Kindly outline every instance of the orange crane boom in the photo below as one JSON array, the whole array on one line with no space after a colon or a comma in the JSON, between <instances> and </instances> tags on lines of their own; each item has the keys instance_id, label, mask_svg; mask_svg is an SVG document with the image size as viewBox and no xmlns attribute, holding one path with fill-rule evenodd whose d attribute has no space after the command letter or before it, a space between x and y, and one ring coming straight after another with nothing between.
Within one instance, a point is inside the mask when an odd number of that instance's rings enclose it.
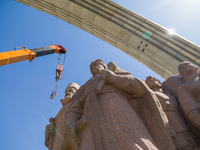
<instances>
[{"instance_id":1,"label":"orange crane boom","mask_svg":"<svg viewBox=\"0 0 200 150\"><path fill-rule=\"evenodd\" d=\"M33 60L37 57L46 55L54 53L66 54L67 49L66 49L61 46L57 44L55 45L54 45L43 47L31 49L29 49L23 48L25 49L11 51L5 52L0 53L0 66L9 64L21 61L28 60L32 61Z\"/></svg>"}]
</instances>

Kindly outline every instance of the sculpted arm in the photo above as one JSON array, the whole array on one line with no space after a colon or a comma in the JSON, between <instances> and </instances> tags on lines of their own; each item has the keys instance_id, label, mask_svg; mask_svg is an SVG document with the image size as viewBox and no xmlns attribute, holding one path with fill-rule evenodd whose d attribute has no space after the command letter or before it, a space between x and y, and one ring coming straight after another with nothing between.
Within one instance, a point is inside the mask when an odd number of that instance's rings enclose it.
<instances>
[{"instance_id":1,"label":"sculpted arm","mask_svg":"<svg viewBox=\"0 0 200 150\"><path fill-rule=\"evenodd\" d=\"M177 90L177 94L179 102L184 114L185 114L185 116L194 126L200 130L200 110L198 108L198 102L194 99L196 98L192 96L190 91L189 91L185 85L181 85L183 86L179 86Z\"/></svg>"},{"instance_id":2,"label":"sculpted arm","mask_svg":"<svg viewBox=\"0 0 200 150\"><path fill-rule=\"evenodd\" d=\"M140 97L145 94L143 89L140 83L137 79L132 76L130 77L117 75L112 72L108 70L103 70L101 74L101 79L104 79L106 83L111 84L116 88L128 94L130 94L134 96L135 97Z\"/></svg>"}]
</instances>

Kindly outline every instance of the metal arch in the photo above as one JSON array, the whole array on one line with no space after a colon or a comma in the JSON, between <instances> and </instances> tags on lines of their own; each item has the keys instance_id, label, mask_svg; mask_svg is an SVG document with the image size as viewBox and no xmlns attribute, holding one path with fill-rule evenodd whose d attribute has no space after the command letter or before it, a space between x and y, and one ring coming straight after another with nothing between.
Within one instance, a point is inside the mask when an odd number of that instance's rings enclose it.
<instances>
[{"instance_id":1,"label":"metal arch","mask_svg":"<svg viewBox=\"0 0 200 150\"><path fill-rule=\"evenodd\" d=\"M47 13L60 19L84 30L107 42L131 56L161 76L165 79L173 75L178 73L177 68L178 64L183 61L189 61L198 66L200 66L200 48L192 43L177 35L169 35L167 29L144 18L109 0L40 0L15 0Z\"/></svg>"}]
</instances>

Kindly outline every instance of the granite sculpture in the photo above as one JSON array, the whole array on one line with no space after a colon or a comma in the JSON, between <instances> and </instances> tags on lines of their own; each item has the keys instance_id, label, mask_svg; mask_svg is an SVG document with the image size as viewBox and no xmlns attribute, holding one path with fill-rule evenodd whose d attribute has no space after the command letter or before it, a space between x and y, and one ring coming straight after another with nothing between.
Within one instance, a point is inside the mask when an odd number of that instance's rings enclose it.
<instances>
[{"instance_id":1,"label":"granite sculpture","mask_svg":"<svg viewBox=\"0 0 200 150\"><path fill-rule=\"evenodd\" d=\"M199 137L190 131L190 127L186 121L187 119L194 127L198 129L198 123L194 122L192 117L186 118L187 111L182 111L182 107L179 107L179 101L177 101L177 96L179 99L182 86L186 89L188 80L183 79L183 74L178 75L166 81L162 84L156 79L152 77L147 77L146 82L134 77L128 72L120 68L113 62L111 62L106 66L102 60L99 59L92 62L90 66L90 70L93 76L83 85L79 88L77 84L73 83L75 87L71 90L66 89L66 93L71 93L65 95L65 98L61 102L63 106L55 118L56 119L51 119L52 123L46 127L45 145L52 150L112 150L110 149L131 150L147 149L156 150L182 150L199 149L198 144ZM168 88L172 79L175 81L176 87L172 89ZM199 89L195 89L196 83L193 91L194 95ZM199 80L191 78L189 78L195 82ZM183 106L186 100L182 100ZM192 92L185 92L186 95ZM195 109L198 108L198 103Z\"/></svg>"},{"instance_id":2,"label":"granite sculpture","mask_svg":"<svg viewBox=\"0 0 200 150\"><path fill-rule=\"evenodd\" d=\"M145 81L148 86L154 91L161 104L162 108L166 115L168 120L169 120L168 129L170 133L176 147L176 149L181 150L185 149L186 150L192 150L198 147L196 143L198 140L196 136L191 132L181 112L181 109L177 100L176 96L175 96L165 88L159 80L153 77L149 76L148 76Z\"/></svg>"},{"instance_id":3,"label":"granite sculpture","mask_svg":"<svg viewBox=\"0 0 200 150\"><path fill-rule=\"evenodd\" d=\"M183 62L185 63L181 63L178 67L179 72L182 77L184 84L180 85L177 89L177 96L179 100L180 105L183 111L183 113L187 120L190 125L195 132L200 136L200 110L198 106L199 106L200 102L200 78L199 80L200 75L200 71L198 67L188 62Z\"/></svg>"},{"instance_id":4,"label":"granite sculpture","mask_svg":"<svg viewBox=\"0 0 200 150\"><path fill-rule=\"evenodd\" d=\"M174 93L177 98L180 105L180 107L183 113L184 118L185 118L190 129L199 137L200 137L200 111L199 107L200 99L200 81L199 77L200 75L200 71L198 67L189 62L182 62L178 67L179 75L176 75L171 77L166 80L163 84L170 92Z\"/></svg>"}]
</instances>

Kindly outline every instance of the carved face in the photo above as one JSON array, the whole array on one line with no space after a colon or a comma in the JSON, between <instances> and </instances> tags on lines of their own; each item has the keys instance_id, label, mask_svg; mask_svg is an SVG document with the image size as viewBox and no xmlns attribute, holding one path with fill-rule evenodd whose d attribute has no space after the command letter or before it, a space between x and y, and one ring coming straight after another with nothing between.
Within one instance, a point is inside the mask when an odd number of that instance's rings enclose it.
<instances>
[{"instance_id":1,"label":"carved face","mask_svg":"<svg viewBox=\"0 0 200 150\"><path fill-rule=\"evenodd\" d=\"M94 76L101 73L102 70L104 70L104 67L102 65L98 64L96 65L94 65L91 69L91 71Z\"/></svg>"},{"instance_id":2,"label":"carved face","mask_svg":"<svg viewBox=\"0 0 200 150\"><path fill-rule=\"evenodd\" d=\"M68 103L72 101L73 96L80 87L79 85L73 82L69 84L68 84L67 88L65 90L65 94L64 99L62 99L60 100L63 106L67 105Z\"/></svg>"},{"instance_id":3,"label":"carved face","mask_svg":"<svg viewBox=\"0 0 200 150\"><path fill-rule=\"evenodd\" d=\"M146 78L146 82L145 80L146 83L149 87L150 88L153 90L159 88L163 87L162 86L161 82L157 79L153 77L149 76Z\"/></svg>"},{"instance_id":4,"label":"carved face","mask_svg":"<svg viewBox=\"0 0 200 150\"><path fill-rule=\"evenodd\" d=\"M77 90L75 87L68 87L65 91L65 98L72 98L74 94Z\"/></svg>"},{"instance_id":5,"label":"carved face","mask_svg":"<svg viewBox=\"0 0 200 150\"><path fill-rule=\"evenodd\" d=\"M194 73L194 72L198 70L198 68L194 65L189 62L185 62L181 63L178 67L179 72L182 77L184 77Z\"/></svg>"}]
</instances>

